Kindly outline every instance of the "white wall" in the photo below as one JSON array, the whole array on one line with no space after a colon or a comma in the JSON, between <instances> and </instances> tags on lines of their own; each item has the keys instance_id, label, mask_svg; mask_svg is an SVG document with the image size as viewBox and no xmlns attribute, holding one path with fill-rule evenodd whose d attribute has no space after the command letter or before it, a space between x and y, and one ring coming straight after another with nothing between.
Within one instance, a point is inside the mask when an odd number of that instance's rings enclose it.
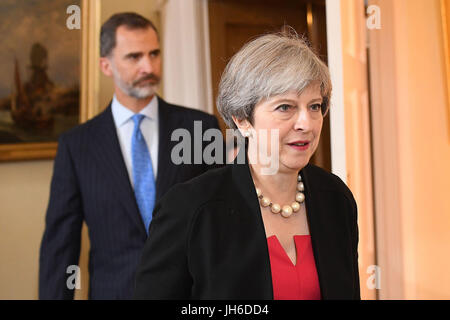
<instances>
[{"instance_id":1,"label":"white wall","mask_svg":"<svg viewBox=\"0 0 450 320\"><path fill-rule=\"evenodd\" d=\"M0 224L1 228L0 237L0 255L1 259L0 270L0 299L36 299L38 290L38 269L39 249L44 227L45 212L48 200L53 161L29 161L31 162L0 163Z\"/></svg>"}]
</instances>

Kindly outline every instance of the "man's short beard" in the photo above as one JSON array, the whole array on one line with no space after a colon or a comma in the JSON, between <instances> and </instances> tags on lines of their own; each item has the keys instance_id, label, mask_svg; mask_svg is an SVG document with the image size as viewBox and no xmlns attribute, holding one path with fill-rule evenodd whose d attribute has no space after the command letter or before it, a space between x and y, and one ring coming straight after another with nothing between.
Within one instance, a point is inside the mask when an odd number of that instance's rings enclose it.
<instances>
[{"instance_id":1,"label":"man's short beard","mask_svg":"<svg viewBox=\"0 0 450 320\"><path fill-rule=\"evenodd\" d=\"M114 80L117 86L127 95L134 98L139 99L146 99L154 95L159 87L159 83L160 79L155 76L156 75L151 74L148 76L143 78L136 82L129 84L122 80L120 75L114 67L112 68ZM148 84L142 87L138 87L138 83L147 78L155 79L157 82L154 84Z\"/></svg>"},{"instance_id":2,"label":"man's short beard","mask_svg":"<svg viewBox=\"0 0 450 320\"><path fill-rule=\"evenodd\" d=\"M132 97L139 99L145 99L154 95L156 92L158 88L158 84L154 84L156 85L149 85L144 87L132 86L127 86L127 88L121 88L126 94Z\"/></svg>"}]
</instances>

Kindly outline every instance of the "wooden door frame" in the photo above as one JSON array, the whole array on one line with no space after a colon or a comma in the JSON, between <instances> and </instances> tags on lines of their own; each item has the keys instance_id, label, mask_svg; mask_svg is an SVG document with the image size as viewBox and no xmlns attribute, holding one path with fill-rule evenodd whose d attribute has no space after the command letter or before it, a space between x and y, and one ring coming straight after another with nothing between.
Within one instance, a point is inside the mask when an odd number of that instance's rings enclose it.
<instances>
[{"instance_id":1,"label":"wooden door frame","mask_svg":"<svg viewBox=\"0 0 450 320\"><path fill-rule=\"evenodd\" d=\"M378 299L378 290L368 285L372 278L372 270L380 271L376 253L372 167L371 133L366 48L366 27L363 1L352 1L326 0L328 47L328 59L333 88L330 113L331 129L331 139L332 171L340 177L351 189L358 206L359 244L359 266L361 295L362 299ZM376 274L376 280L380 280L380 273Z\"/></svg>"}]
</instances>

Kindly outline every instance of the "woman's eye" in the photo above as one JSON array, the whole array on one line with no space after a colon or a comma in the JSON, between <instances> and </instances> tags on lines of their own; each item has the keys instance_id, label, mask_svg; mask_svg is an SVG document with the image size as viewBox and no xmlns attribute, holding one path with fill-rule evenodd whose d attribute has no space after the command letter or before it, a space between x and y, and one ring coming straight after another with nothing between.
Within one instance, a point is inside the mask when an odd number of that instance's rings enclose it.
<instances>
[{"instance_id":1,"label":"woman's eye","mask_svg":"<svg viewBox=\"0 0 450 320\"><path fill-rule=\"evenodd\" d=\"M310 106L310 109L315 112L321 111L321 104L314 104Z\"/></svg>"},{"instance_id":2,"label":"woman's eye","mask_svg":"<svg viewBox=\"0 0 450 320\"><path fill-rule=\"evenodd\" d=\"M275 109L283 112L289 111L292 107L292 106L287 104L283 104L279 106Z\"/></svg>"}]
</instances>

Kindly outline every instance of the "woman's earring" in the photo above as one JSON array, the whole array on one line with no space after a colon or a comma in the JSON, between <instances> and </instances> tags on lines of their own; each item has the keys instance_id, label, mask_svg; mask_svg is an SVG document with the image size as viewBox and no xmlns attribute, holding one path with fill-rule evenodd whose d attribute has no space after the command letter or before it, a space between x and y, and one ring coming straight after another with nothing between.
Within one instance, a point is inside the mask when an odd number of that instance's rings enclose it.
<instances>
[{"instance_id":1,"label":"woman's earring","mask_svg":"<svg viewBox=\"0 0 450 320\"><path fill-rule=\"evenodd\" d=\"M244 130L243 135L245 138L248 138L252 135L251 134L249 131L245 131Z\"/></svg>"}]
</instances>

